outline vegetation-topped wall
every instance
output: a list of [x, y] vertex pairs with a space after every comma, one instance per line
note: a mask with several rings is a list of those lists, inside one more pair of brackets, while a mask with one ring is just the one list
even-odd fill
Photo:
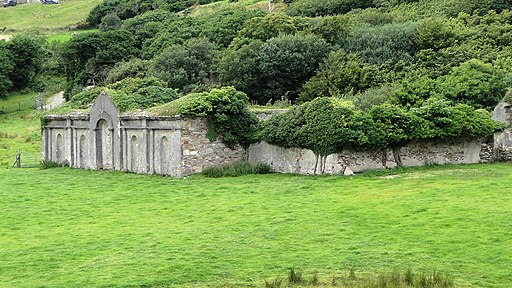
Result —
[[106, 95], [102, 93], [98, 98], [91, 109], [90, 113], [46, 116], [44, 120], [43, 133], [43, 160], [64, 163], [76, 168], [118, 170], [128, 171], [138, 173], [150, 173], [180, 177], [199, 172], [206, 167], [231, 163], [246, 160], [245, 150], [236, 144], [229, 148], [220, 141], [210, 141], [207, 136], [208, 129], [205, 118], [193, 117], [159, 116], [151, 116], [144, 114], [120, 114], [116, 106]]
[[[248, 154], [249, 163], [268, 163], [274, 172], [293, 173], [313, 175], [318, 174], [344, 174], [349, 175], [353, 172], [361, 172], [371, 170], [387, 168], [393, 168], [398, 166], [393, 157], [393, 152], [390, 148], [383, 151], [354, 151], [348, 150], [341, 153], [335, 153], [319, 158], [310, 149], [287, 148], [271, 145], [264, 142], [251, 145]], [[483, 144], [482, 140], [472, 139], [474, 140], [455, 140], [448, 142], [414, 142], [402, 147], [401, 160], [400, 166], [419, 166], [441, 164], [464, 164], [485, 163], [491, 160], [487, 157], [480, 157]]]
[[[338, 106], [328, 106], [335, 103], [328, 99], [318, 99], [312, 102], [313, 108], [316, 102], [328, 104], [309, 111], [309, 107], [303, 105], [286, 111], [262, 122], [262, 128], [256, 129], [260, 137], [269, 137], [280, 146], [271, 145], [264, 141], [253, 140], [245, 149], [235, 143], [225, 144], [218, 133], [213, 140], [208, 117], [226, 118], [224, 114], [217, 115], [206, 113], [200, 117], [152, 116], [147, 113], [120, 113], [117, 107], [105, 94], [101, 94], [94, 103], [89, 114], [71, 114], [60, 116], [48, 116], [44, 119], [43, 134], [44, 160], [70, 164], [76, 168], [122, 170], [139, 173], [152, 173], [179, 177], [198, 172], [209, 166], [229, 164], [246, 160], [252, 163], [264, 162], [272, 166], [274, 171], [307, 174], [336, 173], [347, 173], [399, 166], [419, 166], [429, 164], [467, 164], [493, 161], [493, 156], [511, 146], [512, 141], [504, 136], [511, 135], [508, 130], [498, 133], [495, 140], [500, 148], [496, 150], [493, 143], [485, 143], [482, 137], [488, 134], [459, 134], [464, 130], [473, 131], [468, 128], [479, 123], [481, 131], [493, 130], [498, 124], [489, 118], [480, 119], [472, 114], [475, 119], [468, 119], [466, 114], [456, 113], [451, 125], [447, 131], [460, 131], [450, 137], [403, 138], [410, 134], [390, 135], [401, 139], [399, 147], [394, 145], [368, 146], [376, 132], [368, 133], [372, 129], [380, 130], [381, 126], [373, 127], [372, 119], [357, 115], [342, 103]], [[231, 102], [227, 96], [222, 103], [204, 101], [193, 101], [199, 95], [151, 110], [163, 109], [169, 113], [177, 109], [206, 106], [217, 103], [210, 108], [196, 111], [223, 111], [227, 114], [245, 119], [245, 114], [231, 113], [218, 108]], [[505, 103], [495, 109], [494, 118], [510, 124], [510, 105]], [[409, 129], [437, 129], [423, 119], [419, 123], [425, 127], [413, 126]], [[236, 94], [234, 89], [227, 88], [216, 92], [230, 91]], [[400, 127], [390, 123], [388, 129]], [[285, 121], [288, 125], [272, 126]], [[234, 120], [225, 123], [245, 123]], [[378, 143], [388, 143], [378, 138]], [[454, 123], [457, 119], [465, 123]], [[349, 143], [345, 147], [338, 143]], [[474, 113], [471, 109], [465, 113]]]

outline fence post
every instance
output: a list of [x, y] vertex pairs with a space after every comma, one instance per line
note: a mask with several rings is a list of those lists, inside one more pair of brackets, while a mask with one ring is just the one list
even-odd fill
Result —
[[18, 111], [21, 111], [21, 102], [19, 102], [18, 105]]
[[18, 149], [18, 153], [17, 153], [15, 162], [13, 163], [12, 167], [20, 168], [21, 166], [21, 151], [22, 150]]

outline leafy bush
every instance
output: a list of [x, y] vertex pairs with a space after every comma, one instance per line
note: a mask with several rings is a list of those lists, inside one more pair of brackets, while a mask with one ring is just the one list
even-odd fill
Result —
[[317, 73], [303, 86], [303, 90], [300, 95], [298, 100], [303, 102], [312, 100], [317, 97], [340, 97], [349, 92], [357, 93], [369, 88], [373, 83], [375, 76], [378, 72], [377, 67], [366, 65], [354, 54], [347, 54], [344, 50], [339, 50], [330, 53], [328, 57], [321, 63]]
[[271, 173], [270, 165], [264, 163], [250, 164], [246, 162], [238, 162], [240, 163], [231, 164], [220, 166], [216, 166], [208, 167], [203, 169], [202, 174], [206, 177], [212, 178], [229, 177], [234, 177], [251, 174], [267, 174]]
[[101, 18], [101, 22], [98, 28], [102, 31], [116, 30], [120, 28], [121, 24], [121, 19], [115, 13], [111, 13], [106, 15]]
[[102, 91], [106, 92], [121, 111], [139, 109], [143, 109], [170, 102], [178, 98], [179, 95], [175, 89], [166, 88], [167, 84], [155, 77], [147, 78], [126, 78], [122, 80], [104, 87], [99, 87], [81, 92], [75, 95], [67, 105], [68, 107], [75, 108], [84, 109], [93, 102]]
[[150, 69], [151, 74], [167, 82], [170, 87], [178, 89], [184, 93], [203, 91], [208, 87], [211, 82], [213, 71], [212, 66], [216, 51], [215, 45], [205, 38], [191, 39], [184, 45], [174, 45], [167, 48], [159, 55], [155, 58]]
[[247, 147], [254, 142], [254, 134], [258, 120], [256, 116], [248, 110], [247, 105], [248, 99], [246, 94], [237, 90], [232, 87], [224, 87], [219, 89], [213, 89], [209, 92], [197, 93], [193, 93], [180, 98], [168, 104], [153, 108], [151, 111], [163, 115], [182, 115], [206, 117], [208, 126], [208, 134], [211, 141], [215, 141], [218, 137], [229, 146], [237, 144]]
[[249, 39], [265, 41], [277, 37], [282, 34], [288, 34], [292, 35], [304, 30], [308, 25], [308, 20], [300, 17], [292, 17], [282, 13], [269, 13], [268, 15], [253, 18], [248, 20], [245, 24], [243, 29], [239, 32], [238, 36], [241, 38], [249, 38]]
[[148, 76], [148, 66], [150, 65], [150, 61], [144, 60], [138, 58], [134, 58], [129, 60], [116, 63], [114, 67], [108, 71], [107, 77], [105, 81], [108, 85], [122, 80], [126, 78], [144, 78]]
[[52, 161], [48, 161], [45, 160], [41, 161], [39, 166], [40, 166], [41, 169], [48, 169], [62, 167], [69, 167], [69, 163], [65, 162], [63, 163], [59, 163]]
[[325, 0], [321, 1], [315, 0], [297, 0], [290, 4], [286, 11], [290, 15], [301, 15], [311, 17], [319, 16], [332, 15], [346, 13], [352, 10], [357, 9], [362, 9], [374, 6], [372, 1], [352, 0]]
[[344, 46], [346, 50], [357, 54], [368, 63], [380, 65], [383, 64], [391, 64], [392, 66], [399, 62], [408, 63], [412, 62], [415, 51], [413, 40], [416, 34], [417, 24], [412, 22], [406, 23], [398, 23], [386, 24], [381, 26], [359, 25], [354, 28], [350, 37], [348, 37]]
[[454, 68], [448, 75], [438, 78], [437, 82], [439, 94], [444, 95], [446, 98], [458, 103], [465, 103], [477, 108], [493, 108], [504, 96], [508, 87], [511, 83], [507, 83], [504, 71], [492, 65], [476, 59], [472, 59]]

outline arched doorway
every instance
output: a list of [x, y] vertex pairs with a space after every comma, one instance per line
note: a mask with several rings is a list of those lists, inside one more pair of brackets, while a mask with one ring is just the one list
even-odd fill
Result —
[[96, 129], [96, 149], [97, 169], [113, 169], [113, 141], [112, 128], [110, 124], [104, 119], [100, 119], [97, 124]]

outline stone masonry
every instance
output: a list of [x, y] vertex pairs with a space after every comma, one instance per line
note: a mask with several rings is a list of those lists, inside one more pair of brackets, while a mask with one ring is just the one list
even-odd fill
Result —
[[[239, 146], [231, 148], [219, 141], [210, 141], [207, 137], [206, 119], [175, 116], [155, 116], [142, 112], [138, 114], [121, 113], [107, 95], [101, 94], [94, 103], [89, 113], [77, 113], [65, 115], [51, 115], [46, 117], [42, 128], [43, 160], [66, 163], [75, 168], [120, 170], [141, 173], [150, 173], [180, 177], [200, 172], [206, 167], [229, 164], [241, 161], [247, 161], [251, 163], [268, 163], [275, 172], [312, 174], [320, 172], [331, 174], [347, 174], [375, 169], [396, 167], [391, 149], [384, 151], [345, 151], [318, 159], [311, 150], [295, 148], [283, 148], [263, 142], [253, 144], [246, 150]], [[434, 164], [460, 164], [483, 163], [498, 161], [512, 161], [512, 131], [508, 128], [503, 131], [495, 134], [493, 139], [463, 139], [441, 142], [415, 142], [401, 148], [401, 157], [404, 166], [420, 166]], [[507, 103], [500, 103], [493, 112], [493, 118], [510, 126], [512, 122], [511, 105]], [[264, 115], [257, 115], [262, 119], [269, 118]]]
[[240, 147], [229, 148], [219, 141], [210, 142], [206, 136], [206, 123], [204, 118], [196, 118], [160, 116], [124, 114], [120, 114], [117, 108], [107, 95], [101, 94], [93, 105], [90, 112], [86, 114], [51, 115], [46, 117], [42, 128], [43, 152], [43, 160], [61, 163], [66, 163], [73, 167], [89, 169], [121, 170], [139, 173], [149, 173], [181, 177], [194, 173], [199, 173], [206, 167], [242, 161], [246, 159], [246, 151]]

